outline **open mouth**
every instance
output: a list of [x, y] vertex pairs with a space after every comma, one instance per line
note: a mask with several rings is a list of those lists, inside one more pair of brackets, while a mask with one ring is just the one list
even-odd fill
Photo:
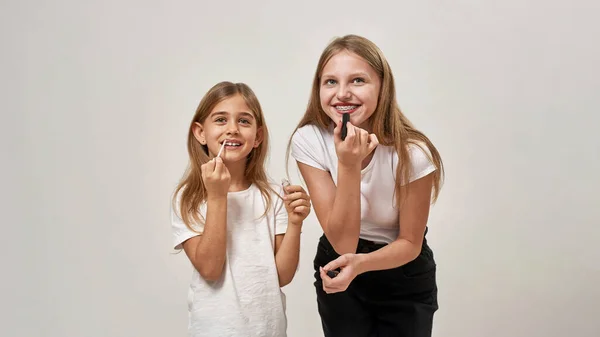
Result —
[[335, 109], [340, 113], [351, 113], [357, 110], [360, 106], [361, 105], [334, 105]]
[[[224, 141], [226, 147], [238, 147], [242, 145], [242, 143], [238, 141], [234, 140], [228, 140]], [[224, 142], [220, 143], [223, 144], [223, 143]]]

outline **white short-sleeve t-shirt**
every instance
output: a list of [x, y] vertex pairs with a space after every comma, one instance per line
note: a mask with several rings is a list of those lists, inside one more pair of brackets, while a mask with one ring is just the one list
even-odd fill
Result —
[[[396, 170], [399, 158], [394, 148], [390, 146], [378, 145], [369, 164], [361, 172], [361, 223], [360, 238], [376, 242], [389, 243], [397, 239], [399, 232], [399, 217], [398, 210], [395, 206], [395, 190]], [[316, 168], [330, 172], [333, 181], [337, 186], [338, 159], [334, 144], [333, 127], [326, 129], [313, 125], [307, 125], [298, 129], [292, 137], [291, 154], [297, 161]], [[419, 179], [431, 173], [436, 169], [425, 146], [409, 144], [409, 152], [412, 170], [410, 175], [409, 182]]]
[[[189, 323], [189, 336], [195, 337], [234, 336], [271, 336], [275, 337], [286, 336], [285, 297], [279, 286], [278, 276], [274, 257], [275, 235], [286, 233], [288, 222], [287, 212], [281, 198], [272, 192], [272, 207], [267, 216], [260, 218], [266, 207], [259, 189], [253, 184], [247, 190], [228, 193], [227, 222], [227, 240], [226, 259], [221, 279], [214, 282], [206, 282], [194, 267], [188, 295]], [[201, 234], [203, 230], [203, 224], [193, 226], [197, 233], [187, 228], [181, 219], [179, 211], [171, 209], [171, 218], [173, 237], [173, 246], [177, 249], [181, 248], [181, 244], [188, 239]], [[200, 205], [200, 213], [205, 220], [206, 214], [206, 203]], [[282, 187], [275, 185], [271, 185], [278, 194], [283, 195]], [[179, 207], [178, 199], [175, 205]]]

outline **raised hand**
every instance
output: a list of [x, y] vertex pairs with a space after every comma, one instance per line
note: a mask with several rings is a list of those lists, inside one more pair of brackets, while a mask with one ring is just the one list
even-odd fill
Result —
[[311, 209], [311, 205], [310, 198], [302, 186], [296, 185], [289, 185], [284, 187], [284, 193], [285, 191], [284, 200], [286, 209], [288, 213], [288, 220], [291, 225], [301, 225], [304, 220], [309, 214]]
[[363, 159], [365, 159], [376, 147], [379, 143], [375, 134], [369, 134], [367, 131], [353, 125], [348, 121], [346, 125], [347, 133], [345, 140], [342, 141], [341, 137], [342, 121], [340, 120], [337, 124], [334, 130], [334, 142], [338, 159], [342, 165], [352, 166], [361, 164]]
[[227, 196], [229, 189], [231, 177], [227, 168], [220, 157], [216, 157], [201, 166], [202, 178], [206, 187], [208, 197], [220, 197]]

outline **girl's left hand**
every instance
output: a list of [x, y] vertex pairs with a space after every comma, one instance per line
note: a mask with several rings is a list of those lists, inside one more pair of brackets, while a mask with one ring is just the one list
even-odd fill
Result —
[[[360, 254], [355, 254], [349, 253], [343, 255], [332, 261], [323, 267], [320, 267], [320, 278], [321, 276], [324, 291], [329, 294], [345, 291], [356, 276], [360, 274]], [[340, 268], [341, 270], [338, 275], [332, 278], [327, 275], [327, 271], [332, 271], [337, 269]]]
[[310, 212], [311, 206], [310, 198], [304, 189], [304, 188], [298, 185], [291, 185], [284, 187], [285, 191], [284, 200], [286, 209], [288, 213], [288, 221], [292, 224], [301, 225], [304, 220]]

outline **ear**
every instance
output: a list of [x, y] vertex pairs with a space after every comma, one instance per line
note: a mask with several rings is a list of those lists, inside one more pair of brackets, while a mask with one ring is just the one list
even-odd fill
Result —
[[262, 128], [258, 128], [256, 133], [256, 137], [253, 148], [256, 148], [262, 143], [264, 134]]
[[194, 135], [194, 136], [199, 143], [203, 145], [206, 145], [206, 141], [204, 133], [203, 127], [200, 123], [196, 122], [195, 121], [192, 127], [192, 131]]

